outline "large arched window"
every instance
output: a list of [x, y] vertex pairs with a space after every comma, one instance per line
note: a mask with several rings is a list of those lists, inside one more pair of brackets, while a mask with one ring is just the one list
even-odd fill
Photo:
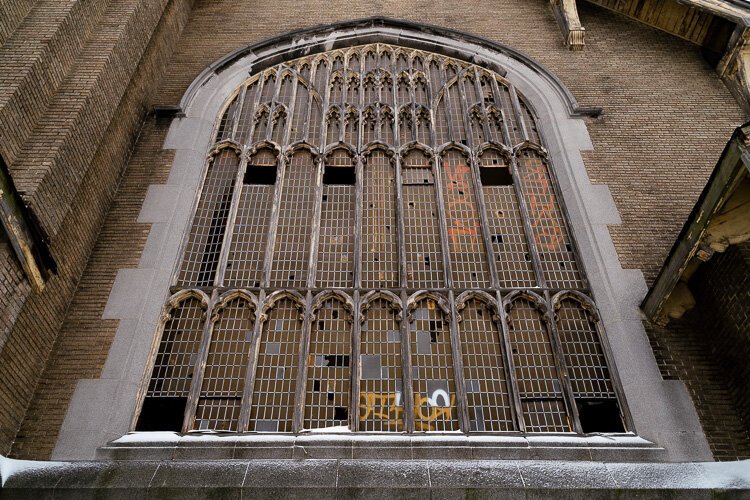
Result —
[[138, 429], [286, 432], [339, 428], [363, 432], [621, 432], [627, 428], [601, 340], [602, 330], [532, 108], [507, 79], [487, 69], [441, 55], [375, 43], [306, 57], [267, 68], [241, 84], [216, 119], [215, 142], [207, 157], [205, 175], [161, 327], [152, 376], [141, 411]]

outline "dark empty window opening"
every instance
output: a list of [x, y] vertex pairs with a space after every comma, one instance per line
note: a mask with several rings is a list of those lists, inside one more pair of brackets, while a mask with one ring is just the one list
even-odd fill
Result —
[[332, 166], [326, 165], [324, 172], [323, 181], [324, 185], [355, 185], [356, 181], [355, 170], [354, 166]]
[[187, 398], [185, 397], [146, 397], [143, 404], [136, 428], [137, 431], [166, 431], [181, 432]]
[[479, 168], [482, 186], [508, 186], [513, 184], [513, 179], [509, 168], [504, 166], [490, 167], [483, 167], [485, 166]]
[[616, 433], [626, 432], [625, 430], [617, 401], [613, 399], [577, 399], [576, 404], [578, 410], [583, 433], [601, 432]]
[[244, 184], [257, 185], [272, 185], [276, 183], [277, 173], [276, 165], [248, 165], [244, 178]]

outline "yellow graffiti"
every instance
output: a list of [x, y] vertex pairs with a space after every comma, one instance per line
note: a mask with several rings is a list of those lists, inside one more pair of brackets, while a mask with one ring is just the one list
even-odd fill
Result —
[[[404, 407], [400, 404], [401, 393], [360, 393], [360, 421], [365, 421], [369, 419], [380, 419], [388, 421], [388, 425], [394, 426], [400, 423]], [[448, 421], [452, 419], [452, 412], [455, 405], [455, 395], [450, 395], [449, 406], [436, 406], [435, 398], [426, 395], [414, 394], [415, 409], [414, 407], [415, 429], [419, 431], [433, 431], [437, 429], [430, 423], [437, 421]], [[429, 408], [428, 413], [423, 411]]]
[[[447, 421], [451, 420], [452, 414], [452, 410], [455, 404], [455, 395], [451, 395], [449, 406], [445, 407], [433, 406], [435, 400], [427, 396], [423, 396], [416, 394], [414, 395], [415, 403], [414, 413], [415, 419], [415, 430], [422, 431], [432, 431], [436, 430], [431, 424], [431, 422], [440, 421]], [[422, 410], [425, 406], [430, 408], [429, 414], [425, 415]]]

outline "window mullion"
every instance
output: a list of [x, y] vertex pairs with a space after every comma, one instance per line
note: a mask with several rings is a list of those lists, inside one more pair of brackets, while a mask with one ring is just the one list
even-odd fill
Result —
[[262, 311], [266, 295], [264, 290], [260, 290], [258, 297], [258, 304], [254, 315], [253, 334], [248, 358], [248, 362], [242, 398], [242, 403], [238, 425], [238, 432], [247, 432], [249, 426], [254, 387], [263, 326], [265, 318], [263, 316]]
[[206, 310], [206, 318], [203, 330], [200, 346], [195, 364], [193, 368], [193, 375], [190, 390], [186, 404], [182, 430], [183, 433], [189, 432], [193, 424], [200, 394], [203, 378], [205, 371], [208, 353], [210, 347], [212, 334], [215, 323], [218, 319], [215, 314], [215, 311], [219, 295], [218, 290], [214, 289], [211, 294], [208, 307]]
[[318, 91], [314, 86], [317, 70], [317, 65], [314, 61], [310, 61], [310, 77], [308, 82], [308, 102], [306, 107], [304, 120], [303, 123], [303, 130], [301, 136], [302, 140], [306, 141], [312, 145], [309, 135], [310, 125], [310, 118], [312, 111], [312, 107], [315, 102], [314, 92]]
[[401, 299], [404, 313], [403, 314], [404, 318], [400, 323], [401, 347], [403, 368], [402, 371], [402, 400], [404, 411], [404, 428], [407, 433], [413, 433], [415, 428], [414, 417], [414, 413], [413, 374], [410, 339], [411, 331], [411, 313], [408, 307], [408, 300], [406, 292], [402, 290]]
[[437, 209], [438, 213], [444, 273], [444, 284], [449, 289], [453, 289], [453, 281], [449, 240], [447, 232], [447, 219], [444, 202], [442, 184], [443, 172], [442, 157], [435, 155], [433, 158], [433, 167]]
[[479, 160], [473, 151], [469, 158], [474, 188], [476, 195], [475, 203], [477, 203], [478, 211], [488, 265], [488, 270], [490, 274], [490, 283], [493, 288], [499, 288], [499, 283], [497, 267], [497, 263], [494, 255], [486, 209], [486, 204], [481, 182], [478, 164]]
[[[247, 111], [251, 116], [249, 117], [250, 125], [246, 141], [249, 145], [251, 143], [254, 136], [257, 123], [255, 115], [260, 106], [263, 93], [263, 88], [266, 83], [262, 73], [258, 76], [258, 85], [255, 93], [253, 107], [253, 108]], [[243, 143], [242, 138], [237, 142]]]
[[305, 296], [305, 310], [299, 351], [297, 381], [296, 385], [294, 409], [293, 431], [296, 435], [303, 430], [306, 392], [306, 387], [311, 330], [311, 325], [314, 320], [314, 315], [312, 311], [312, 292], [308, 290]]
[[517, 382], [515, 366], [513, 361], [512, 348], [509, 337], [509, 324], [503, 299], [500, 292], [496, 290], [496, 299], [498, 306], [498, 318], [496, 322], [499, 328], [501, 346], [506, 368], [506, 375], [509, 382], [509, 389], [513, 402], [512, 406], [516, 421], [517, 429], [522, 432], [525, 432], [525, 426], [521, 400]]
[[571, 384], [568, 370], [560, 342], [553, 311], [551, 305], [551, 299], [549, 291], [545, 289], [544, 294], [544, 298], [547, 305], [544, 317], [548, 330], [559, 378], [562, 388], [563, 397], [568, 414], [573, 419], [573, 431], [579, 434], [582, 434], [582, 428]]
[[322, 202], [323, 185], [322, 180], [326, 159], [322, 155], [316, 160], [315, 195], [315, 200], [312, 231], [309, 253], [307, 283], [307, 288], [311, 289], [315, 287], [320, 235], [321, 222]]
[[226, 271], [229, 254], [236, 221], [236, 217], [243, 187], [243, 178], [248, 164], [247, 151], [246, 147], [243, 147], [238, 170], [236, 175], [232, 197], [230, 203], [230, 209], [227, 218], [227, 224], [223, 238], [219, 259], [214, 278], [214, 286], [219, 287], [223, 285]]
[[[481, 84], [481, 76], [478, 69], [474, 67], [475, 87], [476, 94], [479, 98], [480, 109], [482, 110], [482, 119], [483, 121], [482, 126], [484, 133], [484, 138], [485, 142], [490, 141], [492, 137], [489, 119], [487, 112], [484, 94]], [[495, 95], [493, 87], [493, 96]]]
[[362, 278], [362, 238], [363, 198], [364, 168], [362, 155], [358, 154], [356, 158], [355, 184], [355, 232], [354, 265], [354, 287], [357, 289], [361, 288]]
[[402, 159], [400, 155], [395, 155], [395, 159], [390, 160], [395, 162], [396, 205], [397, 227], [397, 239], [399, 262], [399, 286], [403, 288], [407, 286], [406, 253], [405, 230], [403, 204]]
[[502, 105], [500, 89], [496, 78], [492, 77], [490, 80], [492, 85], [493, 99], [496, 109], [498, 109], [502, 117], [502, 132], [504, 140], [504, 144], [511, 150], [513, 147], [512, 140], [510, 134], [509, 126], [510, 124], [509, 117], [506, 116], [506, 111]]
[[527, 243], [536, 280], [538, 287], [546, 288], [546, 280], [544, 275], [540, 257], [537, 249], [533, 231], [532, 231], [526, 196], [521, 184], [517, 158], [514, 154], [510, 159], [513, 181], [523, 224]]
[[360, 366], [361, 344], [360, 300], [360, 295], [359, 290], [355, 290], [353, 294], [354, 307], [352, 313], [352, 323], [350, 367], [350, 399], [349, 403], [350, 429], [354, 432], [359, 431], [359, 412], [360, 388], [361, 370]]
[[294, 124], [295, 120], [294, 114], [296, 109], [296, 102], [299, 84], [300, 85], [297, 71], [295, 71], [292, 81], [292, 95], [288, 106], [288, 110], [284, 133], [283, 132], [282, 144], [285, 145], [290, 143], [291, 130]]
[[449, 290], [448, 295], [450, 306], [450, 333], [455, 386], [456, 390], [456, 395], [459, 426], [463, 433], [469, 433], [470, 429], [466, 390], [464, 376], [464, 370], [461, 343], [459, 336], [458, 318], [455, 306], [455, 297], [453, 291]]
[[238, 98], [238, 104], [233, 117], [232, 118], [232, 130], [230, 136], [233, 140], [242, 144], [242, 140], [237, 140], [236, 136], [239, 122], [241, 117], [244, 104], [244, 100], [246, 95], [247, 89], [247, 85], [243, 85], [241, 88], [239, 97]]
[[292, 160], [281, 154], [278, 160], [277, 176], [271, 210], [265, 255], [261, 280], [261, 287], [266, 287], [270, 286], [270, 279], [273, 262], [276, 236], [280, 211], [280, 204], [282, 191], [286, 174], [286, 166]]
[[470, 106], [466, 99], [465, 83], [467, 71], [464, 71], [458, 78], [456, 85], [458, 85], [460, 99], [461, 113], [465, 133], [466, 141], [475, 149], [479, 144], [473, 144], [473, 136], [471, 122], [469, 115]]
[[[449, 83], [445, 67], [445, 62], [443, 61], [440, 66], [441, 79], [446, 83], [442, 86], [443, 93], [441, 102], [445, 113], [447, 129], [447, 135], [450, 140], [455, 140], [456, 136], [449, 107], [448, 94]], [[435, 149], [441, 145], [434, 143]], [[437, 114], [437, 104], [436, 102], [435, 111]], [[456, 85], [458, 81], [458, 77], [456, 77]]]
[[269, 106], [269, 111], [264, 140], [269, 141], [273, 140], [273, 132], [274, 128], [273, 123], [273, 117], [275, 116], [276, 110], [281, 104], [279, 101], [279, 95], [283, 84], [282, 79], [283, 65], [279, 65], [276, 70], [276, 76], [273, 95], [271, 103]]
[[509, 92], [513, 109], [513, 112], [516, 118], [516, 122], [521, 129], [522, 136], [524, 140], [528, 140], [529, 138], [522, 111], [521, 110], [520, 103], [514, 86], [509, 86]]

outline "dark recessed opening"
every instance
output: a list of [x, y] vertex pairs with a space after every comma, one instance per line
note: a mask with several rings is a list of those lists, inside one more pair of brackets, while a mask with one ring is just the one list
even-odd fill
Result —
[[582, 427], [583, 433], [602, 432], [625, 432], [624, 426], [617, 401], [613, 399], [578, 399], [576, 402]]
[[271, 185], [275, 184], [277, 175], [276, 172], [276, 167], [273, 165], [248, 165], [244, 178], [244, 184], [261, 185]]
[[158, 431], [168, 431], [181, 432], [187, 398], [185, 397], [146, 397], [137, 423], [136, 430], [145, 432]]
[[335, 407], [334, 418], [334, 420], [344, 420], [344, 421], [348, 420], [348, 409], [344, 407]]
[[509, 168], [505, 167], [480, 167], [480, 175], [482, 186], [505, 186], [514, 184]]
[[354, 167], [340, 167], [326, 166], [324, 172], [323, 183], [327, 185], [355, 185], [356, 180]]
[[324, 358], [326, 362], [325, 366], [334, 367], [332, 366], [345, 367], [349, 366], [349, 355], [325, 355]]

